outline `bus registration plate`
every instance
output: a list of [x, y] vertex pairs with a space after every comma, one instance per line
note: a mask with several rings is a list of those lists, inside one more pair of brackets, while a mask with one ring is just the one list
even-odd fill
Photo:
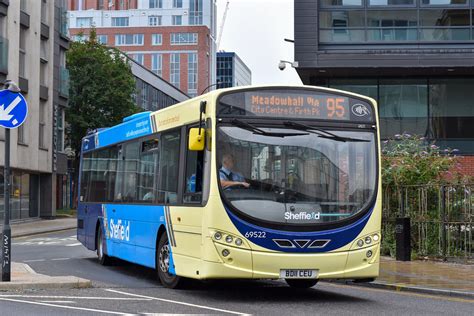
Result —
[[314, 279], [318, 277], [318, 270], [308, 269], [283, 269], [281, 270], [280, 271], [280, 276], [281, 278], [290, 279]]

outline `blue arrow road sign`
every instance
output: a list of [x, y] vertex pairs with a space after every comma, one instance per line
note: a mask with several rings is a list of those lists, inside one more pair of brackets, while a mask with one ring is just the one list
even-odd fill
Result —
[[6, 128], [13, 129], [18, 127], [23, 124], [26, 119], [28, 111], [27, 103], [24, 97], [20, 93], [16, 93], [8, 90], [0, 90], [0, 125]]

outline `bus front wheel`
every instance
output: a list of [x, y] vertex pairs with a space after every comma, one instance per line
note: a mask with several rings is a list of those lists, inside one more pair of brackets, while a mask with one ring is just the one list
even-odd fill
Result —
[[158, 278], [164, 287], [175, 289], [182, 286], [183, 280], [182, 278], [173, 274], [169, 273], [170, 264], [171, 248], [168, 238], [167, 234], [163, 233], [160, 238], [158, 243], [158, 247], [156, 253], [156, 267]]
[[96, 245], [98, 260], [100, 264], [105, 266], [111, 264], [111, 259], [106, 253], [105, 255], [104, 246], [104, 242], [105, 244], [103, 231], [101, 226], [100, 224], [97, 231], [96, 240]]
[[317, 284], [319, 280], [315, 279], [285, 279], [286, 283], [291, 287], [296, 288], [310, 288]]

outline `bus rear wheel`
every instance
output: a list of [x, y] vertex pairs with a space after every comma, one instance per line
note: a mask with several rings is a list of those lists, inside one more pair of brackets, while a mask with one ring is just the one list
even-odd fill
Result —
[[168, 237], [166, 233], [163, 233], [160, 238], [158, 244], [156, 255], [156, 269], [158, 278], [162, 284], [164, 286], [172, 289], [182, 287], [184, 279], [169, 272], [170, 265], [171, 247], [169, 243]]
[[98, 260], [100, 264], [106, 266], [111, 264], [112, 259], [106, 253], [105, 255], [104, 246], [104, 242], [105, 244], [103, 231], [101, 226], [100, 224], [97, 231], [96, 240], [96, 245]]
[[310, 288], [317, 284], [319, 280], [315, 279], [285, 279], [286, 283], [291, 287], [296, 288], [300, 288], [302, 289], [306, 288]]

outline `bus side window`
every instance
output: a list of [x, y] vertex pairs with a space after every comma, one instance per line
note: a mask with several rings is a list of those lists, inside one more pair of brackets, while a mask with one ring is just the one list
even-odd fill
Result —
[[159, 161], [160, 159], [159, 167], [157, 171], [158, 175], [158, 195], [156, 199], [156, 203], [163, 204], [177, 204], [178, 186], [178, 180], [180, 149], [180, 130], [164, 133], [161, 135], [160, 154]]
[[139, 157], [139, 147], [140, 143], [138, 141], [126, 144], [124, 147], [125, 151], [123, 162], [123, 174], [122, 172], [123, 180], [123, 191], [120, 199], [125, 202], [131, 202], [136, 201], [137, 191], [137, 177]]
[[[184, 203], [200, 203], [202, 200], [202, 188], [203, 178], [204, 156], [204, 151], [191, 151], [187, 150], [186, 157], [185, 187], [184, 191], [183, 200]], [[189, 129], [188, 132], [189, 135]]]

